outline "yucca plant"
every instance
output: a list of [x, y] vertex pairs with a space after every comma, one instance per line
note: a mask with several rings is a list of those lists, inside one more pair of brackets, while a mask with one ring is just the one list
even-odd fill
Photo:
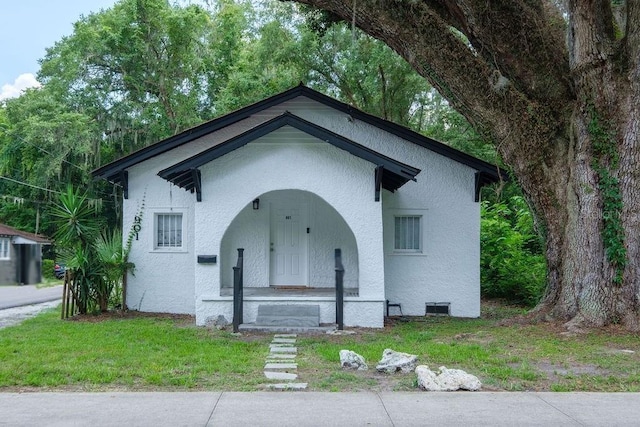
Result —
[[94, 212], [89, 206], [87, 194], [82, 194], [69, 185], [64, 193], [60, 195], [58, 204], [55, 204], [51, 211], [54, 223], [57, 227], [57, 231], [54, 234], [54, 238], [58, 244], [75, 246], [79, 244], [85, 246], [90, 245], [99, 234], [101, 223], [96, 217]]
[[116, 230], [112, 232], [101, 232], [102, 221], [95, 216], [95, 212], [89, 205], [89, 200], [87, 196], [69, 186], [65, 192], [60, 195], [60, 203], [55, 205], [51, 212], [57, 231], [54, 235], [61, 256], [66, 262], [76, 283], [76, 303], [81, 314], [96, 310], [107, 311], [111, 302], [116, 302], [121, 299], [121, 295], [114, 295], [121, 287], [121, 281], [127, 270], [133, 267], [126, 259], [126, 255], [123, 249], [121, 232]]

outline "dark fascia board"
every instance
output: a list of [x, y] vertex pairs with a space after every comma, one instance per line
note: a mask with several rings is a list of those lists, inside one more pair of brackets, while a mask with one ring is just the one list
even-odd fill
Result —
[[289, 112], [286, 112], [241, 134], [159, 172], [159, 176], [179, 186], [185, 188], [191, 184], [188, 172], [227, 154], [232, 151], [245, 145], [284, 126], [290, 126], [335, 146], [385, 169], [385, 176], [389, 177], [383, 183], [383, 187], [391, 191], [395, 190], [410, 180], [414, 180], [420, 169], [411, 166], [392, 159], [322, 127], [294, 115]]
[[421, 146], [485, 174], [494, 182], [510, 179], [507, 171], [495, 165], [465, 153], [443, 143], [423, 135], [397, 124], [362, 111], [349, 105], [307, 87], [304, 88], [302, 95], [308, 98], [326, 105], [351, 116], [354, 119], [359, 120], [372, 125], [413, 143], [417, 145]]
[[124, 170], [148, 159], [164, 153], [196, 139], [245, 119], [259, 112], [301, 95], [304, 89], [309, 89], [302, 85], [300, 85], [286, 91], [225, 115], [184, 131], [178, 134], [146, 147], [92, 171], [92, 175], [96, 178], [102, 178], [112, 181], [119, 181], [119, 171]]
[[161, 154], [215, 131], [247, 118], [254, 114], [302, 95], [349, 115], [353, 118], [375, 126], [399, 137], [484, 173], [491, 177], [492, 182], [509, 179], [508, 172], [492, 164], [462, 152], [442, 143], [394, 123], [364, 112], [301, 84], [300, 85], [233, 112], [190, 129], [142, 149], [93, 171], [93, 176], [97, 178], [103, 178], [113, 182], [119, 182], [119, 172], [157, 155]]

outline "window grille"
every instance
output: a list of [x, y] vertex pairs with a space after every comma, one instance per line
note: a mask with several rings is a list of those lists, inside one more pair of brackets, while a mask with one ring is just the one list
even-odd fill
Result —
[[156, 214], [156, 248], [182, 248], [182, 214]]
[[421, 251], [421, 216], [395, 216], [395, 236], [394, 249], [398, 251]]

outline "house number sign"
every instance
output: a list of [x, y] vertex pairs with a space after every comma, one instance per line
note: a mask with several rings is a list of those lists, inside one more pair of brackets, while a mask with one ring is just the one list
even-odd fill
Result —
[[140, 216], [135, 216], [134, 219], [133, 231], [135, 232], [136, 240], [140, 239], [139, 238], [138, 234], [141, 230], [141, 222], [142, 220]]

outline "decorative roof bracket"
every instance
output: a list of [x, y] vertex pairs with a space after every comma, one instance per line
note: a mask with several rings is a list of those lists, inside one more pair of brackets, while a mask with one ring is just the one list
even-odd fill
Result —
[[201, 202], [202, 200], [201, 176], [201, 173], [199, 169], [191, 169], [192, 179], [194, 184], [194, 188], [196, 193], [196, 198], [197, 202]]
[[122, 186], [123, 190], [123, 196], [124, 200], [129, 198], [128, 191], [128, 171], [124, 170], [121, 170], [119, 174], [120, 176], [120, 182]]
[[382, 165], [378, 165], [375, 170], [375, 201], [378, 202], [380, 201], [380, 194], [381, 190], [382, 178], [384, 170], [384, 166]]

